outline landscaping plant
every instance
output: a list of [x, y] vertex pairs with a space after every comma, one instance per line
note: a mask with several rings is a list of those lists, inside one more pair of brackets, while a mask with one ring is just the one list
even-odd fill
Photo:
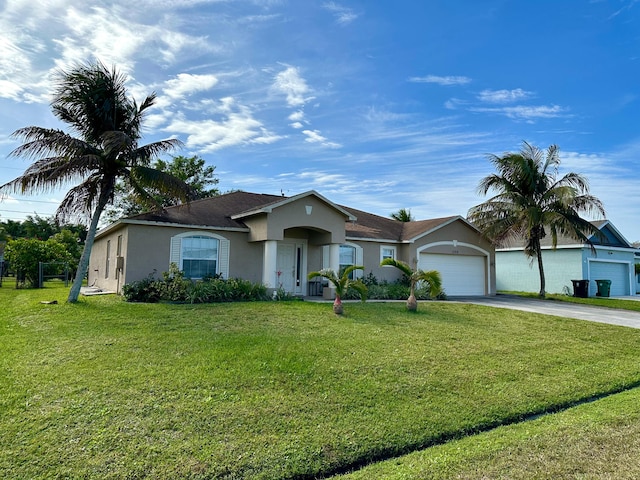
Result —
[[344, 310], [342, 304], [342, 300], [350, 287], [358, 293], [363, 303], [366, 299], [367, 293], [367, 287], [361, 280], [352, 281], [350, 278], [351, 273], [356, 270], [364, 270], [363, 266], [352, 265], [346, 268], [340, 277], [331, 269], [325, 269], [318, 271], [310, 272], [307, 277], [310, 280], [316, 277], [322, 277], [327, 279], [335, 287], [335, 299], [333, 305], [334, 314], [342, 315]]
[[392, 266], [397, 268], [408, 278], [410, 286], [410, 293], [406, 304], [407, 310], [416, 312], [418, 303], [415, 294], [416, 285], [420, 282], [424, 282], [428, 287], [429, 292], [432, 297], [438, 296], [442, 291], [442, 283], [440, 273], [435, 270], [424, 271], [419, 269], [413, 270], [407, 263], [390, 258], [386, 258], [381, 262], [381, 266]]

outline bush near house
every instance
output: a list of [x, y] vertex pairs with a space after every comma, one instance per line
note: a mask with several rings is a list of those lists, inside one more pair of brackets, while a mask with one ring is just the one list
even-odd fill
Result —
[[[409, 278], [405, 275], [395, 282], [379, 281], [371, 271], [361, 280], [368, 288], [367, 298], [371, 300], [407, 300], [410, 294], [410, 285]], [[426, 285], [419, 284], [415, 291], [415, 295], [418, 300], [431, 300], [435, 299], [442, 300], [446, 300], [446, 295], [444, 291], [435, 297], [431, 295]], [[358, 293], [348, 290], [344, 298], [350, 300], [359, 299]]]
[[223, 279], [216, 276], [194, 281], [184, 277], [184, 273], [178, 269], [177, 265], [172, 263], [169, 271], [162, 274], [162, 278], [156, 279], [153, 274], [144, 279], [123, 285], [122, 292], [127, 302], [142, 302], [153, 303], [161, 301], [180, 303], [213, 303], [237, 301], [253, 301], [270, 299], [265, 286], [240, 279]]

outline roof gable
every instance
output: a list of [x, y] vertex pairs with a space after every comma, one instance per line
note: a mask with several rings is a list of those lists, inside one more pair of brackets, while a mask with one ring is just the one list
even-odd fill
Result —
[[333, 203], [317, 192], [313, 190], [290, 197], [278, 197], [278, 199], [270, 203], [258, 206], [254, 208], [231, 215], [231, 218], [235, 220], [244, 218], [258, 214], [269, 213], [278, 208], [311, 196], [315, 197], [332, 209], [336, 210], [343, 215], [344, 215], [347, 220], [355, 221], [356, 217], [343, 208]]
[[595, 245], [599, 245], [611, 247], [633, 248], [626, 239], [614, 226], [610, 221], [606, 220], [590, 222], [600, 230], [600, 234], [595, 234], [590, 237], [590, 241]]
[[[616, 247], [625, 248], [633, 248], [630, 243], [626, 240], [609, 220], [590, 221], [599, 231], [589, 237], [590, 242], [596, 246]], [[583, 243], [570, 236], [559, 234], [557, 240], [556, 247], [583, 247], [589, 244]], [[499, 248], [506, 249], [519, 249], [523, 248], [524, 240], [512, 240], [503, 243]], [[553, 248], [553, 243], [551, 235], [547, 234], [541, 241], [541, 247], [546, 248]]]

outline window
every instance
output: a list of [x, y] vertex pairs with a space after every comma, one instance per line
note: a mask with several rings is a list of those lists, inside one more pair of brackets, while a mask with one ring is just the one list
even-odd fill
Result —
[[229, 263], [230, 241], [226, 238], [217, 234], [203, 231], [189, 231], [171, 237], [169, 263], [175, 263], [187, 278], [201, 278], [207, 275], [219, 275], [225, 278], [229, 278]]
[[191, 236], [182, 238], [181, 247], [181, 258], [182, 262], [181, 269], [187, 278], [201, 278], [218, 273], [218, 259], [219, 243], [218, 239], [206, 236]]
[[[339, 271], [341, 275], [344, 270], [350, 266], [356, 265], [356, 248], [352, 246], [348, 245], [340, 245], [339, 262]], [[350, 279], [354, 279], [354, 273], [356, 272], [351, 272], [349, 276]]]
[[381, 246], [380, 252], [381, 254], [381, 262], [387, 258], [396, 259], [396, 247]]
[[106, 250], [106, 254], [105, 275], [105, 279], [109, 279], [110, 261], [110, 253], [111, 247], [110, 240], [107, 241]]
[[123, 237], [124, 236], [120, 235], [117, 238], [117, 249], [116, 256], [117, 254], [116, 267], [116, 279], [119, 279], [122, 268], [122, 258], [121, 260], [122, 252], [122, 243]]

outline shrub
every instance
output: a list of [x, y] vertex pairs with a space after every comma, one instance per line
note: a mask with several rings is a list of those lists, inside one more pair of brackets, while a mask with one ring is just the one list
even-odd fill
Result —
[[161, 297], [158, 287], [158, 280], [154, 279], [152, 274], [144, 279], [125, 284], [122, 287], [122, 294], [127, 302], [139, 302], [154, 303], [159, 301]]
[[169, 271], [162, 274], [162, 278], [158, 279], [152, 274], [142, 280], [136, 281], [123, 285], [122, 292], [126, 302], [147, 302], [152, 303], [160, 301], [183, 303], [212, 303], [240, 301], [268, 300], [266, 287], [261, 284], [256, 284], [249, 281], [236, 278], [225, 280], [218, 276], [211, 276], [195, 281], [184, 278], [184, 273], [178, 269], [176, 264], [171, 264]]

